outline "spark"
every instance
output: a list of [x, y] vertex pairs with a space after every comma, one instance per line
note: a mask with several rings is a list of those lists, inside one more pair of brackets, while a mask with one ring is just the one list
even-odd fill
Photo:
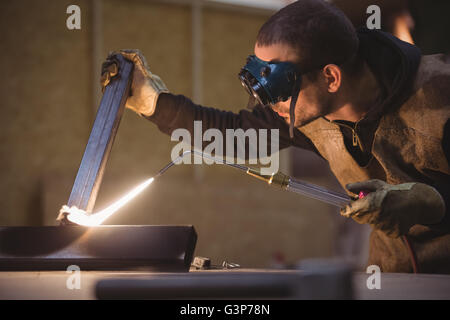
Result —
[[70, 221], [79, 225], [88, 226], [97, 226], [101, 224], [108, 218], [127, 203], [134, 198], [153, 182], [154, 178], [152, 177], [139, 185], [133, 189], [121, 198], [109, 206], [102, 210], [96, 213], [88, 214], [86, 211], [79, 209], [75, 206], [69, 207], [64, 205], [60, 211], [60, 215], [67, 212], [67, 219]]

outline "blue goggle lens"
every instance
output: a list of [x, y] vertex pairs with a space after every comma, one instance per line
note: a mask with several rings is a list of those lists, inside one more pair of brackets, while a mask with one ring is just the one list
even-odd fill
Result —
[[290, 62], [275, 62], [273, 63], [264, 61], [258, 58], [254, 55], [250, 55], [247, 59], [247, 63], [241, 70], [239, 76], [241, 83], [249, 94], [256, 98], [262, 105], [276, 104], [278, 102], [287, 100], [292, 96], [295, 83], [301, 80], [300, 73], [296, 65]]

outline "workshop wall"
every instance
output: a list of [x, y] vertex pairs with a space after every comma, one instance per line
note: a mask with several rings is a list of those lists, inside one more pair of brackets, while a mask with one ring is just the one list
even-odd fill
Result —
[[[83, 28], [76, 32], [66, 29], [66, 8], [70, 3], [66, 1], [2, 1], [0, 5], [0, 41], [2, 48], [0, 91], [2, 98], [0, 124], [0, 166], [1, 170], [0, 193], [0, 224], [5, 225], [25, 225], [42, 223], [42, 178], [48, 175], [59, 173], [73, 177], [74, 170], [79, 164], [89, 133], [89, 126], [92, 120], [90, 73], [89, 10], [84, 10]], [[83, 9], [88, 7], [88, 1], [78, 1]], [[68, 197], [65, 193], [62, 202]]]
[[[0, 25], [3, 58], [0, 62], [2, 73], [0, 91], [2, 97], [0, 125], [1, 208], [0, 225], [52, 225], [59, 209], [67, 201], [85, 146], [95, 114], [94, 97], [100, 89], [96, 82], [93, 67], [101, 62], [109, 51], [122, 48], [138, 48], [143, 51], [153, 72], [159, 74], [172, 92], [192, 96], [192, 57], [191, 6], [136, 0], [131, 1], [107, 0], [99, 2], [101, 21], [95, 20], [93, 1], [46, 1], [19, 0], [0, 3]], [[204, 165], [201, 169], [190, 166], [177, 166], [109, 220], [107, 224], [193, 224], [199, 234], [196, 255], [211, 257], [214, 264], [226, 260], [250, 267], [270, 266], [274, 255], [283, 255], [289, 263], [308, 257], [332, 256], [336, 229], [332, 216], [337, 214], [335, 209], [315, 201], [270, 188], [264, 184], [230, 168]], [[267, 18], [267, 14], [204, 7], [202, 24], [203, 86], [203, 104], [228, 110], [237, 111], [245, 107], [248, 97], [237, 79], [237, 75], [247, 56], [252, 52], [257, 30]], [[153, 174], [170, 160], [170, 151], [174, 143], [151, 123], [126, 110], [117, 134], [97, 203], [97, 208], [103, 207], [135, 185]], [[82, 13], [82, 29], [70, 31], [66, 27], [66, 9], [69, 4], [80, 5]], [[328, 178], [316, 177], [309, 181], [327, 185]], [[94, 56], [93, 43], [101, 47], [102, 56]], [[94, 32], [94, 23], [100, 24], [100, 35]]]

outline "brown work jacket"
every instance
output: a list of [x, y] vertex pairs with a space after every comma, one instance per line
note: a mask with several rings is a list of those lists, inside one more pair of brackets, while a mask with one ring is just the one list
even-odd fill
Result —
[[[398, 109], [379, 116], [378, 110], [367, 116], [368, 122], [377, 120], [378, 124], [370, 146], [372, 156], [366, 165], [360, 166], [348, 151], [344, 144], [343, 135], [338, 124], [320, 118], [305, 126], [299, 130], [310, 139], [319, 152], [328, 162], [332, 171], [342, 186], [350, 183], [372, 179], [379, 179], [391, 184], [398, 184], [408, 182], [419, 182], [434, 185], [442, 185], [448, 183], [450, 175], [450, 168], [442, 147], [444, 128], [450, 116], [450, 63], [447, 56], [441, 55], [422, 56], [413, 87], [413, 94]], [[440, 273], [450, 273], [450, 231], [446, 224], [429, 226], [416, 225], [411, 228], [408, 235], [416, 255], [421, 272]], [[373, 230], [370, 239], [369, 265], [378, 265], [384, 272], [412, 272], [412, 267], [409, 253], [402, 238], [391, 238], [381, 231]]]

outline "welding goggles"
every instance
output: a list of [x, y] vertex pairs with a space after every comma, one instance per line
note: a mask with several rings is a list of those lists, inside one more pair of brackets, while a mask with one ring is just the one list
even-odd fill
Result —
[[298, 91], [301, 83], [301, 76], [297, 66], [293, 63], [289, 62], [267, 62], [260, 59], [254, 55], [250, 55], [247, 59], [246, 65], [242, 68], [238, 76], [243, 86], [249, 94], [255, 98], [259, 103], [265, 106], [288, 100], [292, 96], [298, 93], [293, 91]]
[[247, 59], [247, 62], [238, 75], [242, 85], [251, 96], [249, 107], [253, 107], [252, 99], [258, 101], [261, 105], [266, 106], [287, 100], [292, 97], [290, 105], [290, 137], [293, 138], [294, 134], [294, 129], [295, 115], [294, 111], [296, 102], [299, 94], [301, 82], [301, 74], [296, 64], [289, 62], [267, 62], [260, 59], [254, 55], [250, 55]]

